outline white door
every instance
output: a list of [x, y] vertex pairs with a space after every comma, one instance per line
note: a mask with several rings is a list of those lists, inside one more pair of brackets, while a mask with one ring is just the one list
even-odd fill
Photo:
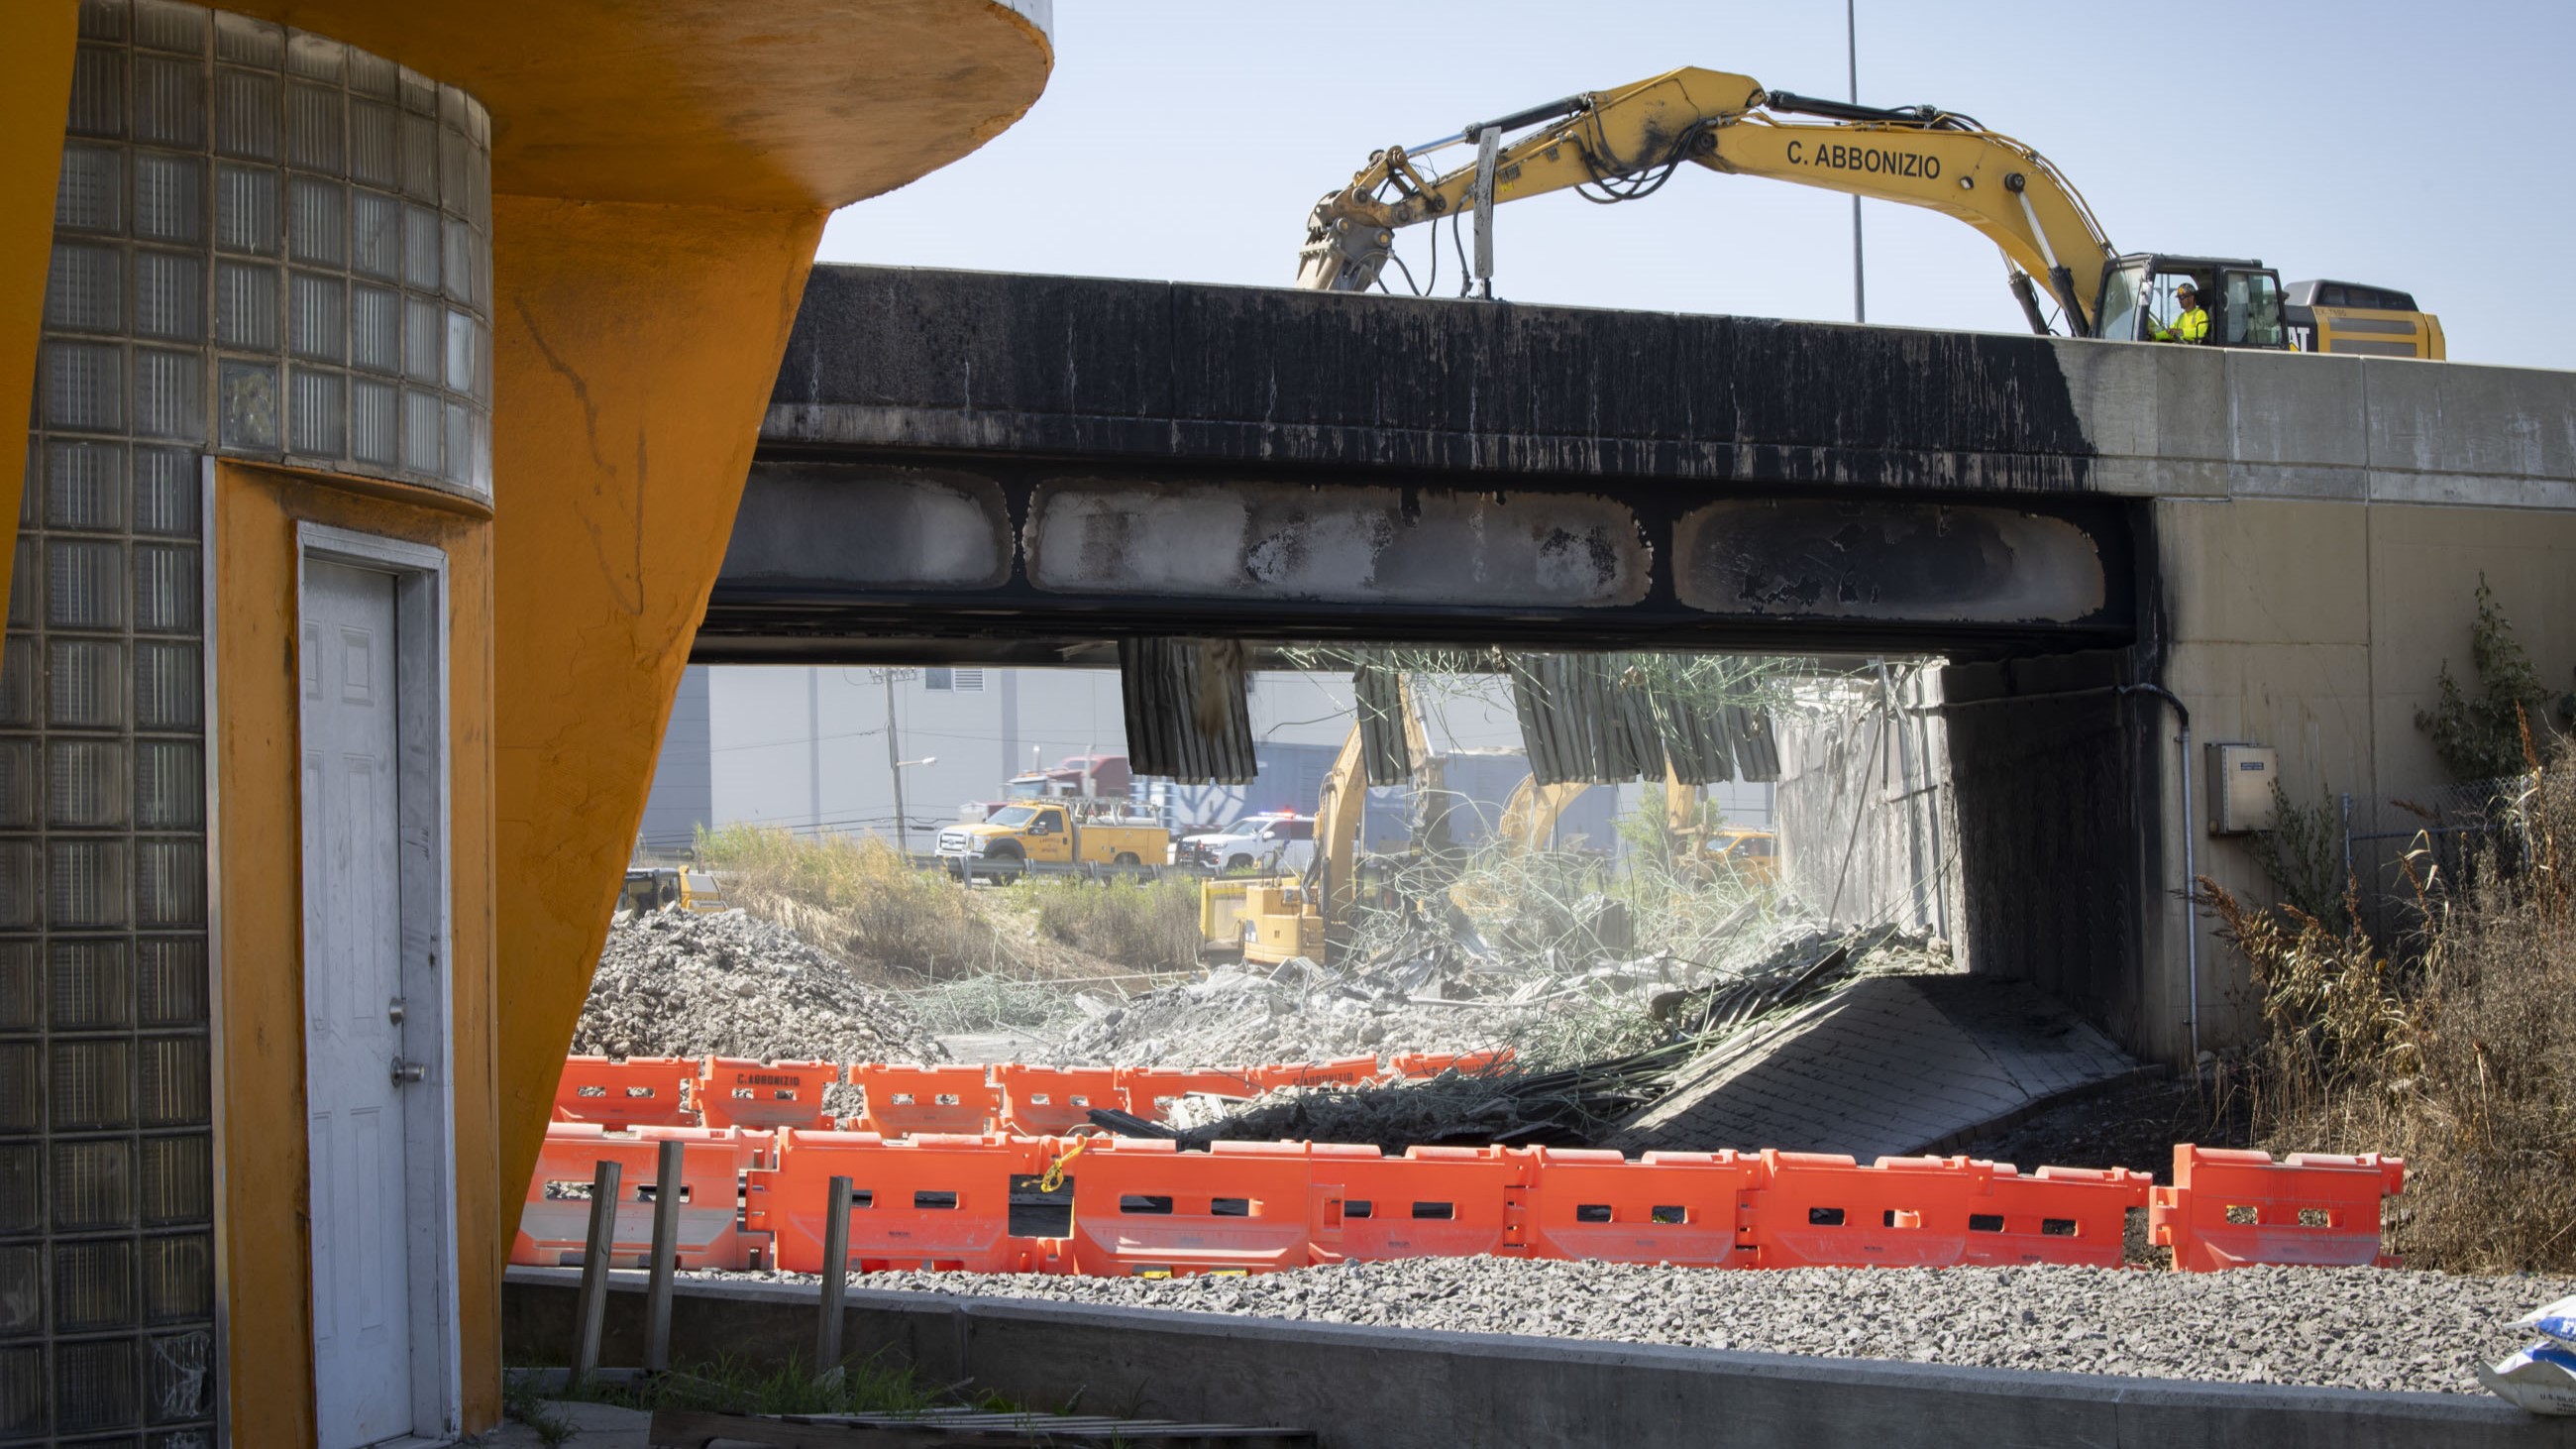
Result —
[[304, 962], [314, 1341], [320, 1449], [349, 1449], [412, 1433], [414, 1426], [409, 1263], [406, 1244], [406, 1090], [393, 1073], [403, 1053], [400, 867], [398, 848], [399, 750], [395, 576], [316, 560], [305, 565], [301, 638]]

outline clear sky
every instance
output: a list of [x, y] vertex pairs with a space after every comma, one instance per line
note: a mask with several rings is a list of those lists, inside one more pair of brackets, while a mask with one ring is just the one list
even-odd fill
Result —
[[[2404, 287], [2442, 318], [2453, 360], [2576, 369], [2576, 296], [2562, 283], [2576, 212], [2565, 149], [2576, 47], [2576, 0], [2372, 0], [2101, 5], [2030, 0], [1858, 0], [1860, 99], [1872, 105], [1939, 103], [2034, 145], [2086, 194], [2118, 248], [2262, 258], [2290, 280], [2321, 276]], [[1576, 0], [1572, 3], [1250, 3], [1246, 0], [1056, 0], [1056, 68], [1044, 96], [1017, 126], [946, 170], [837, 214], [822, 243], [823, 260], [1271, 285], [1290, 283], [1307, 209], [1385, 144], [1419, 144], [1481, 117], [1690, 65], [1742, 72], [1775, 89], [1838, 97], [1846, 92], [1843, 0]], [[1656, 197], [1613, 209], [1564, 193], [1505, 206], [1496, 217], [1496, 293], [1518, 301], [1830, 320], [1851, 319], [1850, 199], [1833, 193], [1686, 168]], [[1874, 324], [2024, 331], [1996, 249], [1963, 225], [1930, 212], [1867, 202], [1868, 314]], [[1429, 227], [1399, 245], [1421, 276]], [[1443, 260], [1441, 291], [1455, 291], [1455, 257]]]

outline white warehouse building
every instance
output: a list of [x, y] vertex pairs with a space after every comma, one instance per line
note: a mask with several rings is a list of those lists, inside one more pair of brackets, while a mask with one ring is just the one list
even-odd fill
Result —
[[[964, 806], [999, 798], [1004, 780], [1073, 756], [1125, 754], [1121, 684], [1115, 670], [1083, 668], [849, 668], [778, 666], [692, 666], [678, 692], [638, 840], [645, 855], [670, 856], [687, 849], [698, 829], [748, 823], [807, 833], [897, 835], [895, 778], [901, 779], [903, 844], [929, 850], [940, 826], [959, 819]], [[1349, 734], [1355, 711], [1348, 679], [1330, 674], [1263, 672], [1252, 675], [1250, 710], [1255, 744], [1272, 763], [1254, 784], [1195, 798], [1183, 819], [1212, 820], [1251, 810], [1313, 811], [1328, 761]], [[1508, 694], [1498, 685], [1425, 692], [1420, 700], [1434, 751], [1517, 752], [1522, 742]], [[1737, 783], [1713, 792], [1730, 823], [1761, 827], [1771, 820], [1771, 786]], [[1619, 791], [1617, 810], [1633, 809], [1638, 785]]]

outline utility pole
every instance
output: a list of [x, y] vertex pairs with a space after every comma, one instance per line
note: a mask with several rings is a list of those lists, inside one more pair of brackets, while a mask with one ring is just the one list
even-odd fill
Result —
[[808, 672], [808, 748], [810, 821], [814, 835], [819, 839], [822, 833], [824, 821], [822, 771], [820, 688], [820, 667], [809, 667]]
[[885, 729], [895, 822], [895, 844], [899, 853], [909, 854], [907, 827], [902, 789], [900, 742], [897, 729], [895, 684], [897, 671], [891, 667], [881, 671], [885, 703]]
[[[1861, 198], [1856, 193], [1852, 198], [1853, 223], [1854, 302], [1856, 323], [1866, 323], [1865, 296], [1863, 268]], [[1856, 21], [1854, 10], [1856, 0], [1846, 0], [1848, 84], [1850, 101], [1857, 106]]]

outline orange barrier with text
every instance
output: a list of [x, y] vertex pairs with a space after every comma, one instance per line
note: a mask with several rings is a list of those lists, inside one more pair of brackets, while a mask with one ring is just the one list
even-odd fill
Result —
[[705, 1126], [756, 1129], [816, 1128], [827, 1125], [825, 1088], [841, 1080], [838, 1065], [821, 1061], [764, 1062], [716, 1056], [707, 1060], [694, 1088], [694, 1097]]

